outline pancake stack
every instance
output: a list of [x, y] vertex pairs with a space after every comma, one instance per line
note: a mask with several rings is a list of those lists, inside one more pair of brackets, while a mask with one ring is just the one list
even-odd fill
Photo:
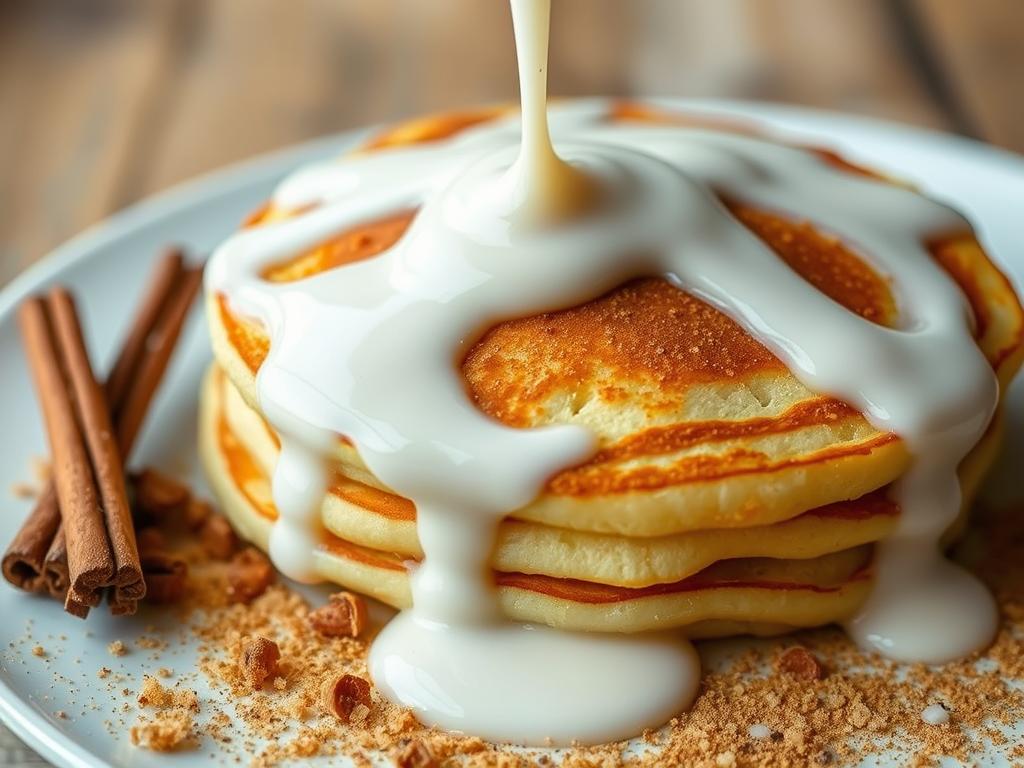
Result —
[[[855, 612], [872, 588], [872, 544], [895, 532], [901, 512], [888, 493], [912, 461], [899, 435], [879, 431], [846, 403], [807, 390], [773, 354], [720, 311], [662, 279], [653, 277], [630, 282], [589, 303], [559, 312], [508, 321], [484, 331], [460, 363], [468, 394], [484, 413], [513, 428], [576, 423], [596, 434], [600, 448], [588, 462], [551, 476], [540, 496], [502, 522], [491, 560], [502, 609], [510, 618], [573, 630], [630, 632], [679, 627], [692, 637], [774, 633], [843, 620]], [[241, 535], [265, 549], [276, 513], [269, 486], [281, 442], [260, 411], [255, 378], [270, 346], [264, 328], [233, 312], [223, 296], [208, 290], [207, 308], [216, 360], [204, 382], [200, 430], [201, 452], [211, 485]], [[339, 435], [333, 455], [331, 487], [321, 506], [323, 536], [314, 563], [322, 578], [403, 609], [411, 603], [409, 576], [421, 556], [413, 502], [394, 494], [369, 472], [350, 441]], [[885, 279], [849, 247], [798, 218], [723, 199], [724, 206], [810, 284], [867, 321], [895, 328], [900, 323], [899, 302]], [[969, 232], [940, 233], [930, 246], [935, 259], [960, 286], [975, 318], [975, 338], [1004, 386], [1021, 363], [1024, 314], [1012, 288]], [[282, 284], [376, 256], [401, 238], [416, 211], [401, 211], [366, 223], [264, 272], [263, 279]], [[361, 152], [439, 140], [503, 114], [500, 109], [414, 120], [375, 138]], [[964, 511], [946, 539], [958, 536], [975, 491], [998, 446], [999, 416], [960, 468]], [[681, 121], [685, 119], [630, 104], [611, 108], [609, 120]], [[256, 214], [247, 226], [263, 226], [293, 213], [270, 205]], [[822, 160], [854, 175], [870, 173], [821, 151]], [[409, 399], [416, 397], [416, 382], [400, 382]]]

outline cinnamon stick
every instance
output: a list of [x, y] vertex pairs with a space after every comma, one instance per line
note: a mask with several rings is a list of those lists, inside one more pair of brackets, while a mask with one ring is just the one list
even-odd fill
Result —
[[[105, 397], [92, 371], [73, 299], [66, 289], [58, 288], [50, 292], [47, 301], [59, 344], [63, 351], [71, 386], [105, 520], [105, 528], [113, 562], [113, 575], [107, 586], [113, 586], [120, 602], [136, 601], [144, 596], [145, 589], [127, 495], [121, 457]], [[85, 584], [75, 577], [77, 571], [69, 559], [73, 590], [85, 589]], [[68, 540], [69, 557], [74, 545], [72, 533], [65, 517], [65, 535]], [[85, 595], [91, 605], [92, 594]], [[90, 540], [86, 546], [94, 546]]]
[[180, 272], [175, 288], [166, 301], [162, 312], [147, 337], [145, 346], [146, 354], [140, 356], [124, 394], [115, 411], [118, 444], [125, 447], [123, 452], [126, 458], [135, 441], [149, 406], [166, 370], [187, 316], [202, 283], [202, 272], [198, 268]]
[[26, 591], [42, 591], [47, 589], [47, 577], [43, 572], [45, 559], [53, 544], [61, 521], [54, 484], [50, 480], [46, 486], [27, 522], [32, 522], [22, 526], [11, 543], [2, 562], [3, 574], [8, 582]]
[[[37, 504], [8, 548], [2, 560], [3, 575], [12, 585], [28, 591], [46, 591], [62, 600], [68, 589], [68, 573], [66, 541], [60, 523], [60, 512], [51, 477]], [[106, 384], [107, 401], [115, 411], [123, 399], [132, 377], [146, 351], [146, 343], [176, 287], [183, 269], [183, 255], [179, 249], [171, 249], [160, 259]], [[128, 456], [131, 442], [119, 442], [123, 458]]]
[[[118, 355], [105, 387], [106, 400], [109, 405], [122, 463], [127, 459], [150, 402], [166, 369], [183, 325], [201, 282], [202, 268], [185, 268], [181, 251], [176, 249], [169, 252], [159, 261]], [[55, 489], [52, 480], [3, 557], [3, 574], [14, 586], [31, 591], [45, 591], [63, 600], [69, 591], [68, 549]], [[112, 609], [117, 612], [135, 607], [131, 593], [119, 593], [114, 589]], [[71, 605], [79, 616], [87, 610], [78, 605], [83, 596], [75, 591]]]
[[30, 366], [43, 413], [53, 459], [55, 487], [66, 538], [71, 584], [65, 603], [66, 609], [77, 615], [87, 613], [89, 606], [98, 605], [102, 590], [114, 578], [114, 561], [108, 542], [100, 496], [78, 414], [69, 387], [70, 374], [46, 302], [34, 297], [23, 303], [18, 313]]
[[[43, 565], [43, 574], [44, 583], [42, 588], [54, 597], [63, 601], [70, 586], [70, 575], [68, 566], [66, 538], [62, 524], [58, 529], [51, 545], [46, 553]], [[59, 508], [56, 503], [56, 496], [54, 491], [54, 505], [59, 514]], [[26, 524], [31, 523], [31, 518]]]
[[[144, 354], [147, 342], [176, 287], [184, 268], [182, 252], [178, 249], [171, 249], [159, 260], [109, 374], [105, 386], [106, 397], [111, 408], [111, 415], [116, 424], [118, 411], [123, 403], [125, 395], [137, 367]], [[124, 454], [128, 454], [127, 443], [119, 442]]]

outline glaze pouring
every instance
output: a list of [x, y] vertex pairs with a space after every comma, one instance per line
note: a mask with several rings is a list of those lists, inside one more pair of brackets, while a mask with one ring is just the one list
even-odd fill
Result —
[[[995, 631], [995, 605], [978, 581], [944, 559], [937, 542], [959, 510], [958, 464], [985, 431], [998, 397], [996, 378], [972, 338], [970, 312], [959, 289], [934, 262], [924, 244], [930, 236], [968, 228], [956, 213], [911, 191], [838, 170], [811, 153], [755, 138], [692, 127], [612, 123], [599, 103], [546, 107], [546, 62], [550, 0], [512, 0], [522, 93], [522, 119], [500, 119], [427, 145], [379, 151], [303, 170], [280, 186], [274, 204], [306, 212], [235, 235], [214, 255], [206, 278], [237, 312], [262, 322], [272, 342], [257, 379], [260, 407], [283, 441], [272, 489], [279, 515], [269, 542], [271, 557], [286, 576], [313, 581], [312, 555], [322, 538], [318, 510], [329, 480], [327, 455], [340, 434], [351, 439], [375, 477], [416, 504], [417, 531], [425, 557], [412, 576], [413, 605], [384, 628], [371, 649], [370, 672], [381, 693], [413, 710], [422, 721], [494, 740], [536, 745], [617, 740], [659, 725], [690, 704], [699, 684], [699, 661], [684, 637], [568, 633], [505, 621], [498, 608], [489, 562], [499, 521], [536, 497], [550, 476], [593, 455], [594, 436], [574, 425], [522, 430], [503, 426], [478, 410], [467, 395], [457, 365], [481, 334], [499, 321], [577, 306], [637, 276], [661, 275], [724, 312], [781, 358], [806, 386], [854, 404], [877, 427], [901, 435], [916, 458], [895, 492], [902, 511], [898, 534], [879, 547], [875, 593], [847, 628], [859, 642], [898, 658], [941, 663], [988, 643]], [[718, 195], [801, 216], [850, 243], [893, 285], [904, 321], [896, 330], [874, 325], [818, 292], [729, 214]], [[262, 280], [262, 270], [369, 220], [411, 208], [419, 209], [405, 236], [377, 257], [286, 285]]]

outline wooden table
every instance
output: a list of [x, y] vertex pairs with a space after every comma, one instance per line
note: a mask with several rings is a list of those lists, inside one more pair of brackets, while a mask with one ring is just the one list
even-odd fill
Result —
[[[315, 136], [432, 110], [516, 98], [516, 74], [507, 4], [499, 0], [0, 0], [0, 284], [82, 228], [157, 190], [213, 168]], [[555, 0], [550, 71], [552, 95], [658, 95], [776, 100], [873, 115], [953, 131], [1024, 152], [1024, 0]], [[8, 733], [0, 733], [0, 766], [39, 762]]]

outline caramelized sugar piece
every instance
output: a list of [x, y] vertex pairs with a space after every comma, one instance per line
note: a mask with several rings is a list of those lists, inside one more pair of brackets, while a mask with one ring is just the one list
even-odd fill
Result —
[[278, 665], [281, 655], [278, 645], [267, 638], [257, 635], [246, 642], [243, 649], [242, 666], [246, 679], [255, 691], [262, 688], [267, 679], [273, 678], [277, 675]]
[[809, 681], [822, 679], [825, 673], [823, 667], [817, 658], [807, 649], [801, 646], [794, 646], [784, 651], [777, 659], [775, 665], [777, 672], [798, 680], [804, 680]]
[[238, 538], [227, 519], [223, 515], [211, 514], [199, 530], [200, 541], [205, 552], [214, 559], [227, 560], [234, 554], [238, 546]]
[[233, 557], [229, 567], [227, 576], [228, 584], [228, 597], [231, 602], [249, 603], [264, 593], [276, 578], [274, 569], [264, 554], [253, 547], [247, 547]]
[[367, 621], [367, 610], [365, 602], [361, 597], [349, 592], [340, 592], [330, 596], [329, 603], [309, 613], [309, 621], [312, 627], [321, 634], [328, 637], [358, 637], [366, 627]]
[[371, 690], [369, 682], [363, 678], [349, 674], [344, 674], [337, 678], [330, 678], [325, 681], [321, 689], [321, 705], [325, 712], [332, 715], [344, 723], [357, 722], [365, 720], [369, 713], [372, 705]]

